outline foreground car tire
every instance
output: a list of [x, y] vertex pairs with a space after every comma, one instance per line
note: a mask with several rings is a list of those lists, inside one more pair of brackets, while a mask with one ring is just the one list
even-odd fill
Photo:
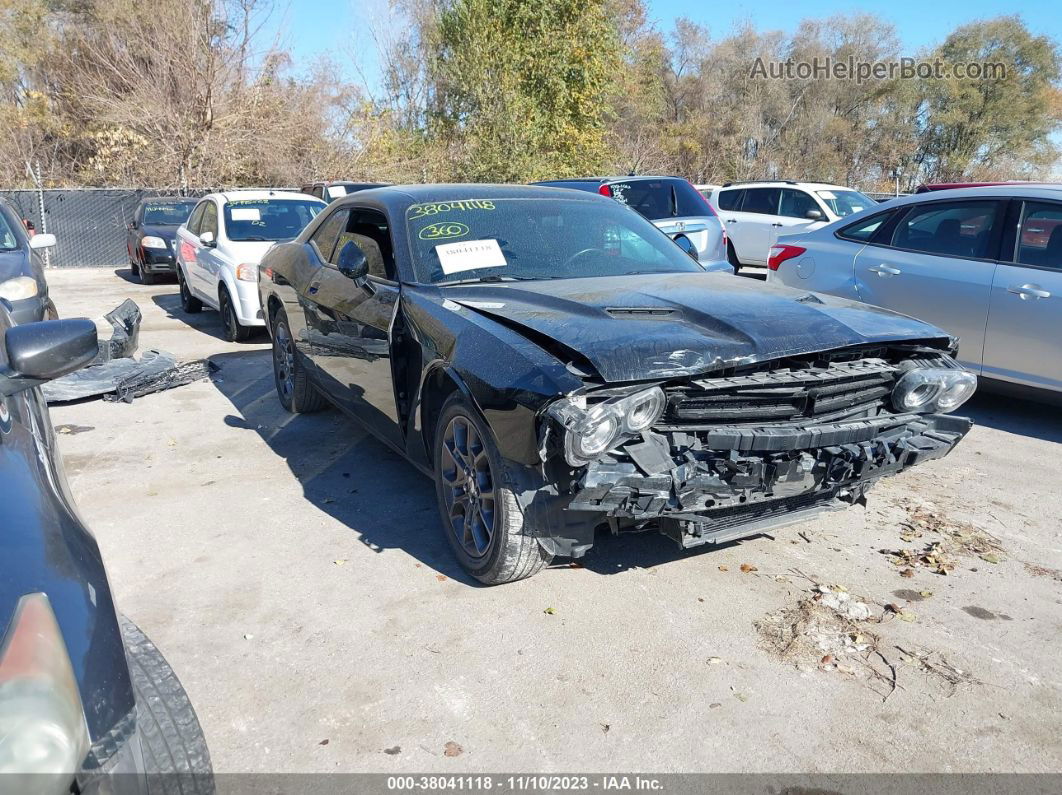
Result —
[[235, 312], [235, 307], [232, 299], [227, 289], [223, 288], [219, 291], [219, 308], [223, 323], [224, 337], [229, 342], [240, 342], [248, 340], [252, 333], [252, 329], [241, 324]]
[[121, 615], [120, 623], [137, 704], [137, 724], [140, 734], [146, 772], [147, 793], [175, 793], [179, 795], [212, 795], [215, 791], [211, 760], [203, 732], [194, 710], [179, 680], [161, 653], [133, 622]]
[[505, 480], [502, 460], [489, 428], [457, 392], [445, 404], [437, 424], [434, 451], [434, 467], [438, 504], [445, 533], [462, 567], [472, 576], [488, 585], [511, 582], [534, 575], [547, 565], [551, 558], [526, 526], [525, 518], [512, 490]]
[[181, 304], [183, 311], [190, 314], [197, 313], [202, 310], [202, 305], [201, 301], [192, 295], [188, 287], [182, 270], [178, 267], [177, 274]]
[[313, 413], [326, 407], [326, 401], [313, 385], [305, 368], [297, 357], [293, 340], [284, 310], [280, 309], [274, 315], [272, 321], [272, 344], [274, 379], [279, 399], [283, 407], [291, 413]]
[[139, 265], [137, 269], [141, 283], [145, 285], [151, 285], [155, 284], [157, 280], [155, 274], [147, 272], [143, 265]]

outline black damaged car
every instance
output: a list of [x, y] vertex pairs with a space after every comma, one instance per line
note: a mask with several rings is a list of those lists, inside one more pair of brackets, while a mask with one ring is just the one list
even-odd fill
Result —
[[685, 548], [737, 539], [860, 501], [879, 478], [949, 453], [970, 429], [971, 420], [950, 415], [973, 394], [977, 380], [952, 359], [956, 341], [934, 326], [871, 306], [702, 271], [698, 264], [641, 215], [605, 197], [552, 188], [476, 185], [425, 185], [373, 188], [336, 201], [292, 242], [274, 247], [262, 261], [258, 282], [272, 337], [275, 382], [282, 405], [296, 413], [335, 404], [433, 478], [447, 535], [463, 568], [484, 583], [508, 582], [536, 573], [555, 556], [581, 556], [591, 547], [599, 526], [618, 532], [657, 529]]

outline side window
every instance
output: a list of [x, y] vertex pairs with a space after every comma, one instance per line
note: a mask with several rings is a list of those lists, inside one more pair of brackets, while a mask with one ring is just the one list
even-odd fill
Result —
[[858, 242], [869, 242], [882, 227], [892, 216], [895, 211], [889, 211], [877, 214], [845, 227], [835, 233], [837, 237]]
[[780, 188], [755, 188], [746, 190], [746, 196], [741, 208], [742, 212], [772, 215], [777, 215], [780, 198]]
[[365, 255], [368, 263], [368, 272], [370, 276], [387, 280], [394, 280], [396, 272], [393, 255], [393, 248], [386, 217], [378, 211], [363, 209], [353, 209], [350, 213], [345, 229], [340, 233], [330, 261], [334, 264], [338, 264], [339, 255], [344, 245], [351, 241], [355, 242]]
[[1024, 202], [1022, 218], [1014, 261], [1021, 264], [1062, 270], [1062, 205], [1044, 202]]
[[218, 220], [217, 205], [212, 201], [207, 201], [203, 212], [199, 234], [210, 232], [214, 235], [215, 241], [218, 237]]
[[821, 209], [808, 193], [797, 189], [786, 188], [781, 190], [781, 197], [778, 215], [793, 218], [806, 219], [808, 211]]
[[893, 233], [892, 245], [900, 248], [945, 256], [965, 258], [983, 258], [989, 256], [989, 246], [993, 227], [997, 222], [999, 204], [995, 201], [959, 201], [955, 202], [934, 202], [914, 206], [899, 223]]
[[349, 214], [349, 210], [336, 210], [331, 216], [324, 220], [310, 239], [311, 244], [315, 247], [321, 260], [327, 262], [332, 262], [332, 256], [336, 241], [341, 231], [346, 228]]
[[203, 214], [206, 206], [209, 202], [202, 202], [194, 209], [187, 224], [187, 230], [194, 235], [198, 235], [200, 228]]
[[727, 211], [735, 211], [739, 210], [745, 191], [740, 189], [735, 189], [731, 190], [721, 190], [718, 195], [718, 203], [719, 209]]

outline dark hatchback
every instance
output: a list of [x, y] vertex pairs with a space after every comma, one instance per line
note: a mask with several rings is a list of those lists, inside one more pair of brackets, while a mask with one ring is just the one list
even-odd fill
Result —
[[55, 436], [39, 385], [80, 367], [95, 358], [98, 348], [95, 324], [87, 319], [56, 320], [13, 325], [8, 310], [0, 304], [0, 567], [0, 792], [39, 795], [167, 792], [206, 795], [214, 790], [209, 753], [198, 720], [179, 681], [159, 651], [131, 621], [116, 612], [97, 542], [78, 516], [63, 470]]
[[199, 200], [193, 198], [164, 196], [145, 199], [139, 204], [127, 229], [127, 249], [132, 272], [145, 284], [152, 284], [159, 275], [176, 275], [175, 241], [177, 228], [187, 220]]
[[954, 340], [928, 323], [853, 302], [706, 272], [639, 214], [597, 194], [551, 188], [492, 185], [431, 185], [372, 189], [335, 201], [292, 242], [275, 246], [261, 262], [258, 284], [272, 339], [275, 383], [282, 405], [296, 413], [337, 405], [434, 479], [443, 527], [462, 567], [484, 583], [502, 583], [535, 574], [555, 556], [581, 556], [593, 545], [598, 527], [620, 532], [657, 529], [685, 547], [733, 540], [854, 503], [880, 478], [950, 452], [972, 426], [970, 420], [951, 415], [976, 388], [976, 379], [953, 362]]
[[0, 199], [0, 299], [8, 301], [8, 309], [15, 323], [31, 322], [56, 317], [56, 310], [49, 297], [41, 251], [55, 246], [55, 236], [48, 234], [29, 235], [20, 217], [7, 201]]

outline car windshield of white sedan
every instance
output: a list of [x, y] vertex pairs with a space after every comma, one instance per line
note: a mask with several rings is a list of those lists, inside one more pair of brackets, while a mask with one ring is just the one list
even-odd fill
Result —
[[146, 205], [144, 211], [144, 223], [150, 225], [166, 225], [179, 226], [187, 220], [196, 204], [195, 200], [190, 202], [154, 203]]
[[237, 200], [227, 202], [224, 207], [225, 232], [229, 240], [237, 242], [260, 241], [286, 241], [294, 239], [311, 220], [327, 205], [318, 200], [274, 199], [257, 200]]
[[873, 206], [877, 203], [869, 197], [857, 191], [822, 190], [816, 192], [819, 197], [837, 217], [845, 217]]
[[406, 215], [417, 281], [424, 283], [447, 283], [475, 281], [500, 281], [609, 276], [640, 273], [701, 272], [702, 268], [664, 234], [637, 213], [617, 203], [550, 198], [460, 199], [415, 204], [408, 208]]

